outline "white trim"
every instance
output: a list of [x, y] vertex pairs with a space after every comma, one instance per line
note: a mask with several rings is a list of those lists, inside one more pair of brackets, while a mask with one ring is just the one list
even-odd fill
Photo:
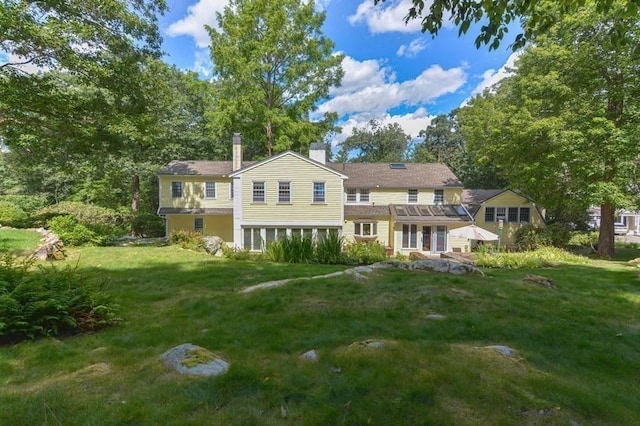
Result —
[[242, 175], [232, 179], [232, 183], [234, 187], [233, 210], [233, 224], [234, 246], [241, 248], [243, 245], [243, 237], [241, 224], [243, 216], [242, 191]]
[[[327, 186], [326, 181], [313, 180], [312, 184], [311, 199], [311, 204], [318, 204], [322, 205], [323, 204], [327, 204]], [[323, 196], [323, 200], [321, 201], [315, 201], [315, 185], [317, 184], [322, 184], [323, 186], [323, 190], [322, 192]]]
[[310, 164], [314, 165], [324, 170], [332, 173], [339, 176], [343, 179], [347, 179], [348, 176], [337, 171], [323, 164], [309, 158], [301, 155], [292, 151], [286, 151], [276, 155], [252, 165], [233, 172], [228, 175], [230, 177], [234, 177], [245, 172], [261, 166], [270, 162], [278, 159], [287, 155], [291, 155]]
[[343, 224], [343, 221], [315, 221], [311, 222], [305, 221], [243, 221], [237, 224], [241, 227], [249, 226], [254, 227], [260, 226], [267, 227], [283, 227], [287, 228], [310, 227], [338, 227], [342, 228]]
[[[203, 195], [204, 195], [203, 199], [212, 200], [214, 200], [218, 198], [218, 189], [217, 182], [213, 180], [203, 181]], [[208, 197], [207, 194], [207, 183], [213, 183], [213, 185], [214, 197]]]

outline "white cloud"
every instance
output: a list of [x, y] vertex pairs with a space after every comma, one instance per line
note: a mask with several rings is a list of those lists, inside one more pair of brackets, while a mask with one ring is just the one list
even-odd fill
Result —
[[216, 12], [222, 12], [225, 6], [229, 3], [228, 0], [199, 0], [196, 4], [189, 6], [187, 10], [187, 16], [169, 25], [166, 31], [169, 36], [174, 37], [185, 35], [193, 37], [198, 48], [208, 47], [210, 43], [210, 37], [204, 26], [207, 25], [217, 28]]
[[413, 4], [411, 0], [389, 1], [375, 5], [372, 0], [364, 0], [358, 7], [355, 14], [348, 17], [349, 24], [354, 25], [365, 22], [371, 33], [380, 33], [395, 32], [408, 33], [421, 31], [421, 22], [418, 18], [405, 23], [404, 19]]
[[[364, 0], [359, 5], [354, 15], [349, 16], [348, 20], [351, 25], [365, 23], [371, 33], [375, 34], [392, 32], [409, 33], [420, 32], [422, 28], [421, 19], [419, 18], [411, 20], [405, 24], [405, 18], [413, 4], [413, 0], [391, 0], [375, 5], [372, 0]], [[453, 25], [449, 19], [449, 15], [445, 15], [443, 21], [443, 27], [452, 27]], [[426, 1], [424, 7], [426, 11], [431, 5], [431, 1]]]
[[416, 139], [420, 131], [427, 127], [435, 116], [428, 114], [427, 110], [423, 107], [419, 107], [415, 111], [399, 115], [393, 115], [385, 113], [374, 115], [366, 113], [351, 116], [348, 120], [338, 123], [342, 128], [342, 132], [333, 136], [328, 142], [335, 148], [354, 132], [353, 131], [356, 127], [360, 128], [364, 127], [373, 119], [377, 120], [384, 126], [394, 123], [398, 123], [402, 128], [404, 132], [411, 136], [412, 139]]
[[466, 82], [466, 74], [461, 67], [452, 68], [447, 70], [438, 65], [433, 65], [426, 69], [415, 79], [402, 82], [393, 82], [388, 80], [382, 83], [371, 84], [351, 92], [341, 94], [320, 105], [318, 111], [322, 113], [335, 111], [341, 116], [347, 114], [367, 112], [373, 114], [380, 114], [399, 106], [417, 106], [432, 101], [438, 97], [448, 93], [454, 93]]
[[25, 73], [30, 74], [36, 74], [42, 72], [46, 72], [50, 70], [50, 66], [39, 65], [32, 62], [29, 62], [27, 58], [25, 57], [6, 52], [0, 51], [0, 65], [7, 63], [16, 64], [11, 67], [17, 69]]
[[390, 68], [384, 66], [382, 61], [374, 59], [369, 60], [359, 61], [349, 56], [345, 56], [342, 63], [342, 67], [344, 71], [344, 75], [341, 86], [332, 88], [330, 93], [333, 97], [347, 93], [352, 93], [370, 86], [377, 86], [385, 84], [387, 82], [395, 80], [395, 75]]
[[499, 70], [491, 69], [486, 70], [482, 75], [482, 81], [472, 90], [471, 95], [473, 96], [482, 93], [486, 89], [494, 85], [512, 74], [512, 71], [515, 67], [515, 63], [522, 53], [522, 51], [517, 51], [510, 55], [503, 66]]
[[424, 38], [416, 38], [409, 43], [409, 45], [401, 45], [396, 54], [398, 56], [404, 56], [409, 58], [413, 58], [420, 52], [424, 50], [428, 47], [428, 44]]

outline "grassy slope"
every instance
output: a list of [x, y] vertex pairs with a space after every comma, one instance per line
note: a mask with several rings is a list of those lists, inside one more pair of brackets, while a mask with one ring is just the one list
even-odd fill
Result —
[[8, 254], [24, 256], [33, 253], [39, 242], [42, 237], [38, 232], [6, 228], [0, 228], [0, 255], [8, 253]]
[[[340, 268], [225, 261], [174, 248], [87, 248], [73, 252], [69, 262], [98, 280], [109, 280], [108, 288], [117, 298], [125, 322], [117, 328], [61, 341], [51, 339], [0, 348], [0, 424], [301, 424], [568, 424], [571, 419], [581, 424], [633, 424], [640, 416], [637, 368], [640, 363], [640, 322], [637, 315], [640, 299], [638, 271], [611, 261], [533, 271], [490, 270], [485, 278], [396, 271], [379, 272], [365, 283], [356, 283], [349, 277], [293, 283], [280, 288], [239, 295], [237, 289], [266, 280], [326, 273]], [[233, 363], [228, 375], [213, 379], [181, 377], [166, 370], [156, 359], [163, 351], [184, 341], [202, 345]], [[554, 278], [559, 288], [552, 290], [521, 284], [522, 277], [530, 272]], [[519, 350], [520, 356], [512, 360], [475, 346], [503, 344]], [[388, 341], [383, 350], [348, 348], [352, 342], [372, 338]], [[321, 357], [317, 365], [300, 361], [297, 355], [314, 347]], [[446, 315], [444, 320], [425, 319], [430, 312]]]

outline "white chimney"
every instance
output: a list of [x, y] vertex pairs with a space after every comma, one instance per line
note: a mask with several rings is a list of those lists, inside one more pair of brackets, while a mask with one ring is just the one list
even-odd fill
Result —
[[319, 142], [315, 143], [311, 143], [309, 150], [309, 158], [322, 164], [326, 164], [326, 144]]
[[240, 133], [233, 133], [233, 140], [232, 163], [232, 171], [239, 170], [242, 166], [242, 162], [243, 160], [242, 155], [242, 146], [241, 137]]

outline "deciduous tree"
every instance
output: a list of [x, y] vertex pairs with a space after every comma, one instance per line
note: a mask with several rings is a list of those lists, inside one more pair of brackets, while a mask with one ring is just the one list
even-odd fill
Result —
[[[497, 89], [473, 100], [460, 114], [464, 137], [485, 159], [499, 163], [510, 182], [535, 198], [561, 219], [571, 210], [584, 209], [590, 204], [600, 204], [602, 213], [598, 249], [599, 254], [611, 257], [614, 252], [614, 215], [617, 208], [625, 207], [634, 197], [633, 171], [637, 166], [640, 153], [640, 128], [637, 118], [640, 113], [640, 82], [637, 78], [640, 58], [634, 48], [640, 41], [640, 32], [635, 19], [620, 20], [618, 13], [602, 14], [592, 5], [573, 15], [567, 16], [524, 53], [518, 62], [515, 75], [501, 84]], [[623, 37], [632, 42], [622, 45], [612, 43], [610, 33], [622, 25], [627, 29]]]
[[333, 128], [337, 114], [325, 114], [323, 119], [313, 122], [309, 115], [316, 110], [318, 101], [328, 96], [329, 88], [340, 84], [343, 73], [340, 64], [343, 56], [333, 53], [334, 43], [321, 33], [325, 15], [315, 10], [313, 2], [298, 0], [232, 0], [218, 17], [219, 29], [209, 28], [217, 92], [215, 109], [211, 115], [221, 137], [230, 138], [232, 132], [242, 132], [247, 157], [259, 158], [289, 149], [300, 150], [312, 142], [321, 140]]
[[338, 157], [354, 162], [401, 162], [405, 160], [409, 141], [411, 140], [410, 136], [406, 134], [398, 123], [390, 123], [384, 126], [378, 120], [371, 120], [366, 126], [354, 128], [352, 134], [344, 140], [340, 146], [340, 151]]

